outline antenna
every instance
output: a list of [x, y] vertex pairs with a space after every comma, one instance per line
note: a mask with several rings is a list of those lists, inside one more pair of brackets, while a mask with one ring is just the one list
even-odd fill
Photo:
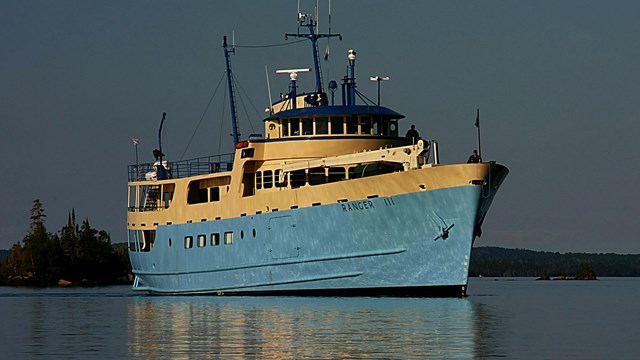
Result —
[[269, 100], [269, 111], [270, 115], [273, 114], [272, 97], [270, 88], [270, 84], [267, 65], [265, 65], [265, 71], [267, 84]]
[[389, 80], [391, 79], [387, 76], [382, 77], [377, 75], [370, 77], [371, 82], [372, 81], [377, 81], [378, 98], [377, 105], [380, 106], [380, 82]]
[[297, 108], [296, 90], [297, 86], [296, 84], [299, 71], [300, 72], [308, 72], [312, 70], [309, 68], [301, 68], [299, 69], [295, 69], [277, 70], [276, 73], [279, 74], [288, 73], [290, 77], [291, 82], [290, 87], [290, 92], [289, 96], [291, 101], [291, 104], [293, 109]]

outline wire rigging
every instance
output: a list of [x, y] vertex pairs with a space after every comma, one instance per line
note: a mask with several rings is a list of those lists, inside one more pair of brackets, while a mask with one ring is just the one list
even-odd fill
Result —
[[180, 160], [184, 159], [184, 157], [190, 146], [192, 141], [196, 135], [197, 131], [201, 124], [211, 104], [219, 89], [221, 83], [224, 78], [224, 72], [223, 74], [218, 82], [218, 83], [200, 119], [195, 128], [193, 133], [186, 146], [184, 151], [181, 156]]

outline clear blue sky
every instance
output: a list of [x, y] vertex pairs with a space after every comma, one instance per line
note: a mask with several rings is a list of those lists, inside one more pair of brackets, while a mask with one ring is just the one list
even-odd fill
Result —
[[[422, 136], [439, 141], [442, 162], [464, 162], [476, 144], [475, 110], [481, 108], [482, 157], [505, 164], [512, 170], [491, 209], [477, 244], [552, 251], [640, 253], [637, 219], [640, 215], [639, 168], [632, 142], [640, 139], [640, 40], [640, 3], [633, 1], [332, 1], [332, 32], [342, 32], [343, 40], [330, 40], [331, 59], [322, 65], [326, 81], [344, 76], [347, 49], [356, 49], [359, 90], [375, 99], [376, 84], [368, 79], [374, 74], [392, 77], [382, 84], [382, 103], [406, 115], [401, 131], [415, 123]], [[225, 69], [220, 40], [234, 31], [237, 45], [283, 44], [285, 32], [296, 32], [297, 1], [4, 1], [0, 17], [0, 149], [3, 156], [0, 197], [0, 248], [6, 249], [26, 235], [32, 199], [40, 198], [48, 215], [46, 225], [51, 232], [59, 230], [73, 207], [80, 218], [89, 218], [94, 227], [109, 231], [114, 242], [126, 241], [126, 165], [136, 162], [131, 137], [140, 138], [140, 161], [151, 161], [162, 111], [168, 113], [163, 146], [170, 160], [210, 155], [231, 149], [229, 114], [221, 89], [199, 127], [200, 119]], [[312, 66], [308, 43], [268, 49], [239, 48], [233, 58], [233, 70], [245, 94], [245, 106], [239, 106], [242, 133], [262, 132], [262, 111], [268, 103], [264, 68], [268, 65], [273, 95], [286, 91], [287, 77], [275, 74], [275, 69]], [[312, 88], [313, 76], [301, 74], [301, 87]], [[322, 3], [320, 22], [326, 32], [326, 3]], [[303, 10], [312, 11], [312, 1], [302, 1]]]

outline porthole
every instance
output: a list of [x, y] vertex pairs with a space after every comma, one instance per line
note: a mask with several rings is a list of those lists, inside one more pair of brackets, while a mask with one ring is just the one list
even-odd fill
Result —
[[245, 238], [244, 237], [244, 232], [245, 231], [241, 230], [241, 239]]
[[253, 236], [255, 239], [256, 235], [256, 231], [254, 227], [253, 232]]
[[170, 248], [172, 245], [172, 240], [170, 237], [168, 242], [169, 246]]

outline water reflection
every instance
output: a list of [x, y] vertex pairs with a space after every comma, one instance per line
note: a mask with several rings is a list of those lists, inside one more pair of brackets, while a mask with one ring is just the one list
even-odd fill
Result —
[[422, 358], [426, 357], [447, 358], [501, 357], [501, 350], [496, 347], [498, 335], [498, 319], [493, 315], [490, 307], [464, 299], [323, 298], [267, 297], [263, 298], [233, 297], [137, 297], [128, 303], [128, 349], [130, 357], [183, 359], [196, 357], [213, 356], [276, 358]]

